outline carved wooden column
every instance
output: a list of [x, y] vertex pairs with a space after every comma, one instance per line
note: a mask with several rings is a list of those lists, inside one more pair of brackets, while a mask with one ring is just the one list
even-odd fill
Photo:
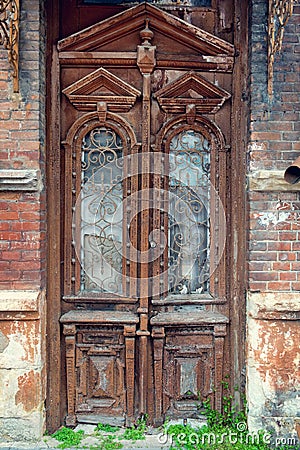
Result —
[[156, 64], [155, 53], [156, 47], [151, 45], [150, 41], [153, 37], [153, 33], [148, 26], [148, 20], [146, 20], [146, 26], [140, 33], [142, 40], [142, 45], [137, 47], [137, 64], [143, 77], [142, 121], [142, 178], [140, 203], [141, 219], [141, 272], [140, 279], [140, 303], [138, 311], [140, 315], [140, 328], [136, 335], [140, 335], [139, 342], [139, 375], [140, 413], [147, 413], [148, 369], [148, 338], [150, 334], [148, 330], [149, 292], [149, 263], [148, 258], [150, 226], [149, 220], [150, 194], [150, 130], [151, 86], [150, 76]]
[[125, 325], [124, 328], [125, 343], [126, 379], [126, 383], [127, 417], [127, 425], [131, 426], [134, 420], [134, 377], [135, 369], [134, 371], [135, 357], [135, 337], [136, 325]]
[[215, 409], [221, 412], [222, 408], [222, 384], [221, 384], [223, 376], [224, 352], [224, 340], [226, 333], [226, 324], [219, 324], [214, 326], [214, 330], [215, 358]]
[[65, 336], [66, 350], [66, 360], [67, 382], [67, 409], [66, 426], [76, 426], [75, 403], [76, 382], [75, 373], [75, 346], [76, 324], [65, 324], [63, 330]]
[[163, 327], [155, 327], [152, 332], [154, 353], [154, 375], [155, 397], [155, 421], [157, 422], [162, 415], [162, 402], [163, 390], [162, 392], [163, 386], [163, 352], [165, 332]]

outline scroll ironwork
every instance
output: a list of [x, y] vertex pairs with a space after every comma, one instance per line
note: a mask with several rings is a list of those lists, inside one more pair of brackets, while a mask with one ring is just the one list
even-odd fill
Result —
[[19, 0], [0, 0], [0, 44], [4, 46], [8, 51], [8, 58], [13, 70], [13, 92], [19, 92], [19, 19], [20, 13]]
[[[82, 144], [82, 155], [81, 172], [82, 180], [81, 203], [81, 264], [86, 269], [81, 272], [81, 287], [83, 291], [117, 292], [121, 289], [122, 279], [122, 238], [123, 218], [122, 211], [123, 189], [122, 180], [123, 170], [121, 161], [123, 146], [121, 139], [113, 129], [98, 127], [89, 132], [84, 138]], [[108, 164], [109, 170], [99, 170]], [[93, 274], [91, 278], [86, 274]]]
[[268, 32], [268, 92], [269, 96], [272, 96], [273, 90], [273, 80], [274, 64], [275, 54], [281, 50], [283, 40], [284, 30], [293, 12], [293, 6], [298, 0], [269, 0]]
[[209, 278], [209, 203], [210, 181], [210, 146], [208, 140], [201, 134], [192, 130], [185, 130], [173, 137], [170, 147], [169, 200], [169, 254], [168, 258], [169, 272], [169, 292], [187, 294], [207, 292], [209, 288], [208, 284]]

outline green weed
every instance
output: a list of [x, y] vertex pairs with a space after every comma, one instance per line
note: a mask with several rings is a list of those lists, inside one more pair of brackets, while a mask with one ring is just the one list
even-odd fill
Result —
[[123, 435], [122, 436], [123, 439], [135, 441], [138, 440], [144, 440], [145, 438], [145, 433], [147, 429], [147, 415], [144, 415], [143, 417], [137, 420], [136, 426], [131, 427], [126, 429]]
[[119, 431], [119, 427], [108, 425], [110, 424], [105, 424], [99, 423], [96, 427], [96, 432], [99, 431], [108, 432], [113, 433]]
[[75, 431], [71, 429], [66, 427], [63, 427], [57, 431], [51, 436], [60, 442], [58, 446], [58, 448], [64, 449], [72, 447], [78, 447], [82, 440], [84, 436], [84, 431], [81, 430], [76, 432]]
[[120, 449], [123, 447], [122, 443], [118, 442], [116, 436], [112, 435], [107, 435], [109, 436], [104, 436], [99, 439], [101, 439], [98, 446], [97, 444], [96, 446], [93, 445], [89, 447], [89, 450], [111, 450]]

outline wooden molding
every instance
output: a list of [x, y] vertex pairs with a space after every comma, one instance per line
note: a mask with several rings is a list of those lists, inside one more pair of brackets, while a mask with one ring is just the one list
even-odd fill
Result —
[[161, 33], [166, 37], [200, 53], [200, 55], [209, 55], [214, 56], [219, 55], [234, 56], [234, 49], [233, 45], [225, 41], [158, 8], [148, 3], [142, 3], [116, 15], [100, 22], [80, 32], [74, 34], [58, 42], [58, 48], [59, 52], [82, 51], [80, 52], [100, 51], [104, 46], [123, 39], [125, 35], [139, 32], [144, 28], [145, 20], [148, 20], [150, 28], [155, 32]]
[[185, 113], [187, 106], [193, 104], [197, 113], [216, 113], [227, 99], [230, 98], [230, 94], [226, 91], [213, 84], [201, 76], [193, 72], [189, 72], [164, 87], [154, 94], [163, 110], [168, 113]]
[[102, 67], [82, 78], [69, 86], [62, 91], [77, 110], [88, 111], [97, 109], [97, 103], [106, 103], [107, 109], [108, 110], [116, 112], [125, 112], [129, 111], [136, 101], [136, 98], [141, 95], [139, 91]]

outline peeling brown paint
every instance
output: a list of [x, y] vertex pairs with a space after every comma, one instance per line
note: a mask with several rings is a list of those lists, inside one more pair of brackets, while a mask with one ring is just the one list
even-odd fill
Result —
[[38, 391], [40, 384], [40, 374], [32, 370], [23, 375], [18, 377], [18, 385], [19, 389], [15, 396], [15, 401], [16, 405], [21, 403], [25, 411], [29, 412], [37, 408], [39, 404], [39, 398], [40, 396]]
[[38, 354], [38, 347], [40, 342], [40, 338], [39, 323], [38, 321], [3, 321], [1, 324], [1, 331], [5, 337], [6, 337], [10, 340], [13, 340], [21, 345], [23, 349], [21, 356], [23, 361], [25, 361], [29, 363], [33, 363]]
[[288, 391], [294, 388], [300, 378], [300, 371], [299, 362], [300, 358], [299, 351], [299, 340], [300, 338], [299, 325], [297, 321], [276, 321], [272, 322], [268, 321], [259, 321], [260, 328], [259, 329], [258, 344], [256, 349], [253, 349], [254, 357], [257, 367], [262, 379], [275, 389], [275, 391]]

